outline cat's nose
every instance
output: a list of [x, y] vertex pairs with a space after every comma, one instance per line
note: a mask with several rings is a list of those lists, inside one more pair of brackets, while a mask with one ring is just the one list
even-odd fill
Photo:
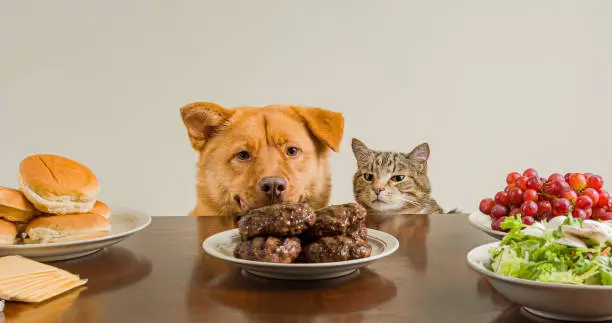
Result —
[[374, 188], [374, 191], [376, 195], [380, 195], [384, 190], [383, 188]]

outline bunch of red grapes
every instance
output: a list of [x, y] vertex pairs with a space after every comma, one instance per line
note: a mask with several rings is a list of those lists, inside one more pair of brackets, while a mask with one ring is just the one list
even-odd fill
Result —
[[540, 177], [535, 169], [530, 168], [521, 173], [513, 172], [507, 175], [506, 180], [507, 185], [503, 191], [497, 193], [494, 198], [486, 198], [481, 201], [479, 208], [481, 212], [490, 216], [492, 221], [491, 229], [499, 231], [506, 231], [499, 226], [506, 218], [520, 213], [523, 224], [530, 225], [536, 221], [547, 220], [557, 216], [567, 216], [570, 212], [574, 218], [601, 220], [612, 220], [612, 199], [607, 191], [603, 190], [603, 180], [601, 176], [585, 173], [568, 173], [564, 176], [556, 173], [551, 175], [547, 178]]

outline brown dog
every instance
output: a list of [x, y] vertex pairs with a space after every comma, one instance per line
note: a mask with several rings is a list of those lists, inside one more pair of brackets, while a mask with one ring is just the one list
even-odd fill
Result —
[[181, 114], [193, 147], [199, 154], [197, 182], [197, 205], [190, 215], [240, 215], [251, 209], [281, 202], [305, 202], [316, 208], [326, 207], [329, 201], [331, 182], [329, 170], [329, 150], [338, 151], [344, 128], [344, 119], [342, 114], [321, 109], [284, 105], [273, 105], [262, 108], [246, 107], [227, 109], [213, 103], [197, 102], [181, 107]]

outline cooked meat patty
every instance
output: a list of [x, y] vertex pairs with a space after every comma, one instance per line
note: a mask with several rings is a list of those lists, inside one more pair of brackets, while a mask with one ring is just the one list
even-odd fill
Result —
[[316, 216], [314, 210], [306, 204], [301, 203], [295, 204], [279, 204], [267, 206], [257, 209], [252, 210], [238, 221], [238, 226], [241, 237], [244, 240], [258, 236], [279, 236], [279, 237], [299, 235], [314, 224], [316, 220]]
[[365, 219], [367, 212], [362, 206], [356, 203], [346, 203], [348, 204], [334, 205], [316, 211], [316, 222], [311, 230], [311, 236], [316, 237], [321, 237], [345, 235], [355, 238], [367, 239], [367, 230], [365, 224]]
[[282, 263], [291, 263], [297, 258], [301, 251], [301, 243], [299, 238], [291, 237], [286, 238], [268, 237], [256, 237], [252, 239], [240, 242], [234, 250], [234, 256], [241, 259], [265, 262]]
[[335, 237], [324, 237], [306, 246], [304, 250], [306, 261], [316, 263], [333, 262], [364, 258], [369, 257], [371, 253], [371, 247], [365, 240], [357, 238], [353, 238], [345, 236], [337, 236]]

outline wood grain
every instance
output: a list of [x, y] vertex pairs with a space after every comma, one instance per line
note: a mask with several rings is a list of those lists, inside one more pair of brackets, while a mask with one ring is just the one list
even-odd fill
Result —
[[6, 322], [290, 322], [511, 322], [537, 322], [520, 310], [520, 306], [510, 303], [494, 291], [489, 284], [466, 266], [465, 255], [472, 247], [494, 240], [469, 226], [466, 215], [406, 215], [402, 216], [369, 216], [368, 226], [393, 234], [401, 243], [396, 253], [361, 270], [359, 274], [339, 279], [315, 282], [293, 282], [269, 280], [250, 276], [230, 265], [204, 254], [200, 245], [207, 236], [235, 227], [235, 219], [216, 217], [156, 217], [148, 229], [117, 245], [89, 257], [53, 264], [90, 280], [86, 288], [37, 306], [9, 303], [5, 311]]

